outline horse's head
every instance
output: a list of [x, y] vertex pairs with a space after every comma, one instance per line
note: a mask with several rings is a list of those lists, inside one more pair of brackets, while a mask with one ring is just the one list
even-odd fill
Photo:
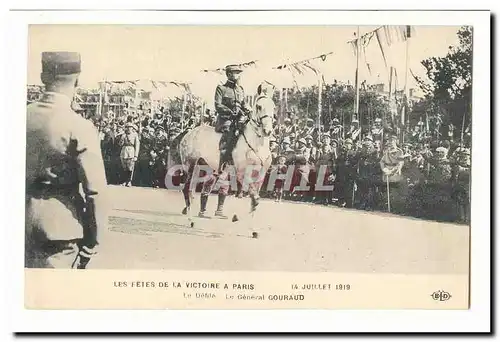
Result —
[[263, 82], [258, 86], [257, 93], [258, 96], [256, 101], [255, 110], [252, 115], [251, 119], [264, 136], [269, 137], [273, 130], [273, 120], [275, 105], [272, 99], [275, 87], [269, 82]]

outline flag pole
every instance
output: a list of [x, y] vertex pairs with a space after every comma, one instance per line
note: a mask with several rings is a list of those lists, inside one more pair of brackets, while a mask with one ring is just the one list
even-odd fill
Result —
[[[359, 109], [359, 68], [360, 42], [361, 44], [360, 37], [360, 28], [358, 24], [357, 28], [356, 41], [356, 61], [355, 82], [355, 86], [356, 94], [354, 108], [354, 114], [359, 121], [358, 115]], [[354, 118], [355, 117], [351, 116], [351, 123]], [[360, 124], [361, 126], [361, 121]]]
[[317, 124], [317, 128], [318, 132], [321, 132], [321, 118], [322, 100], [322, 85], [323, 87], [322, 80], [322, 75], [319, 75], [318, 84], [318, 109]]
[[404, 143], [405, 133], [407, 126], [407, 122], [409, 125], [409, 113], [406, 112], [408, 107], [408, 98], [409, 96], [408, 91], [408, 87], [407, 83], [408, 79], [409, 57], [409, 40], [411, 36], [411, 26], [406, 26], [406, 40], [405, 45], [406, 43], [405, 50], [406, 50], [405, 55], [405, 68], [404, 91], [404, 99], [402, 115], [401, 120], [402, 128], [402, 142]]

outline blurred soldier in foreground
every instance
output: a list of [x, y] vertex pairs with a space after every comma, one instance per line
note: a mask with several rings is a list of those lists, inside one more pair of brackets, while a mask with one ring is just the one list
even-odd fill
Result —
[[70, 108], [80, 72], [80, 54], [71, 52], [43, 52], [42, 57], [42, 70], [41, 79], [47, 89], [39, 102], [31, 104], [27, 109], [26, 211], [25, 234], [25, 266], [31, 268], [84, 268], [96, 251], [99, 240], [99, 233], [105, 230], [108, 218], [104, 193], [107, 186], [98, 133], [92, 123], [78, 115]]

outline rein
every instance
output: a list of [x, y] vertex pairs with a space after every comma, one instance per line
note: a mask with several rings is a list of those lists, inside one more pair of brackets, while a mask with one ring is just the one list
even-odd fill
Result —
[[[266, 114], [258, 119], [256, 119], [252, 117], [246, 122], [245, 126], [249, 123], [253, 124], [258, 128], [262, 126], [262, 120], [266, 118], [271, 117], [270, 116]], [[264, 161], [260, 157], [257, 152], [248, 140], [243, 130], [241, 135], [242, 135], [245, 141], [248, 146], [255, 154], [259, 159], [262, 167], [264, 165]], [[256, 130], [255, 133], [257, 137], [262, 138], [262, 134], [259, 134]], [[265, 98], [262, 96], [256, 99], [257, 102], [260, 98]]]

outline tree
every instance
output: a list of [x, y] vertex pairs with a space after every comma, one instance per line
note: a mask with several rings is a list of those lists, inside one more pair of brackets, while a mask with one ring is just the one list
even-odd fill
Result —
[[[354, 112], [355, 89], [350, 85], [335, 81], [330, 84], [325, 84], [322, 91], [321, 122], [324, 127], [328, 127], [334, 118], [338, 118], [340, 122], [346, 126], [350, 124], [351, 120], [351, 116]], [[314, 86], [300, 89], [288, 89], [287, 98], [287, 108], [295, 113], [295, 119], [300, 122], [304, 122], [308, 117], [316, 121], [318, 114], [318, 86]], [[389, 112], [388, 104], [374, 91], [370, 89], [360, 89], [360, 104], [359, 108], [360, 120], [360, 124], [367, 128], [378, 117], [383, 118], [385, 114]], [[279, 90], [274, 95], [273, 100], [279, 105]]]
[[444, 124], [452, 123], [460, 132], [464, 118], [466, 127], [470, 121], [471, 115], [472, 91], [472, 61], [473, 51], [472, 42], [473, 36], [472, 27], [468, 26], [463, 26], [457, 33], [460, 43], [456, 46], [450, 46], [447, 54], [443, 57], [433, 57], [426, 59], [421, 62], [426, 69], [426, 75], [430, 82], [426, 82], [418, 77], [417, 80], [426, 97], [430, 104], [431, 111], [429, 114], [432, 118], [439, 117]]

